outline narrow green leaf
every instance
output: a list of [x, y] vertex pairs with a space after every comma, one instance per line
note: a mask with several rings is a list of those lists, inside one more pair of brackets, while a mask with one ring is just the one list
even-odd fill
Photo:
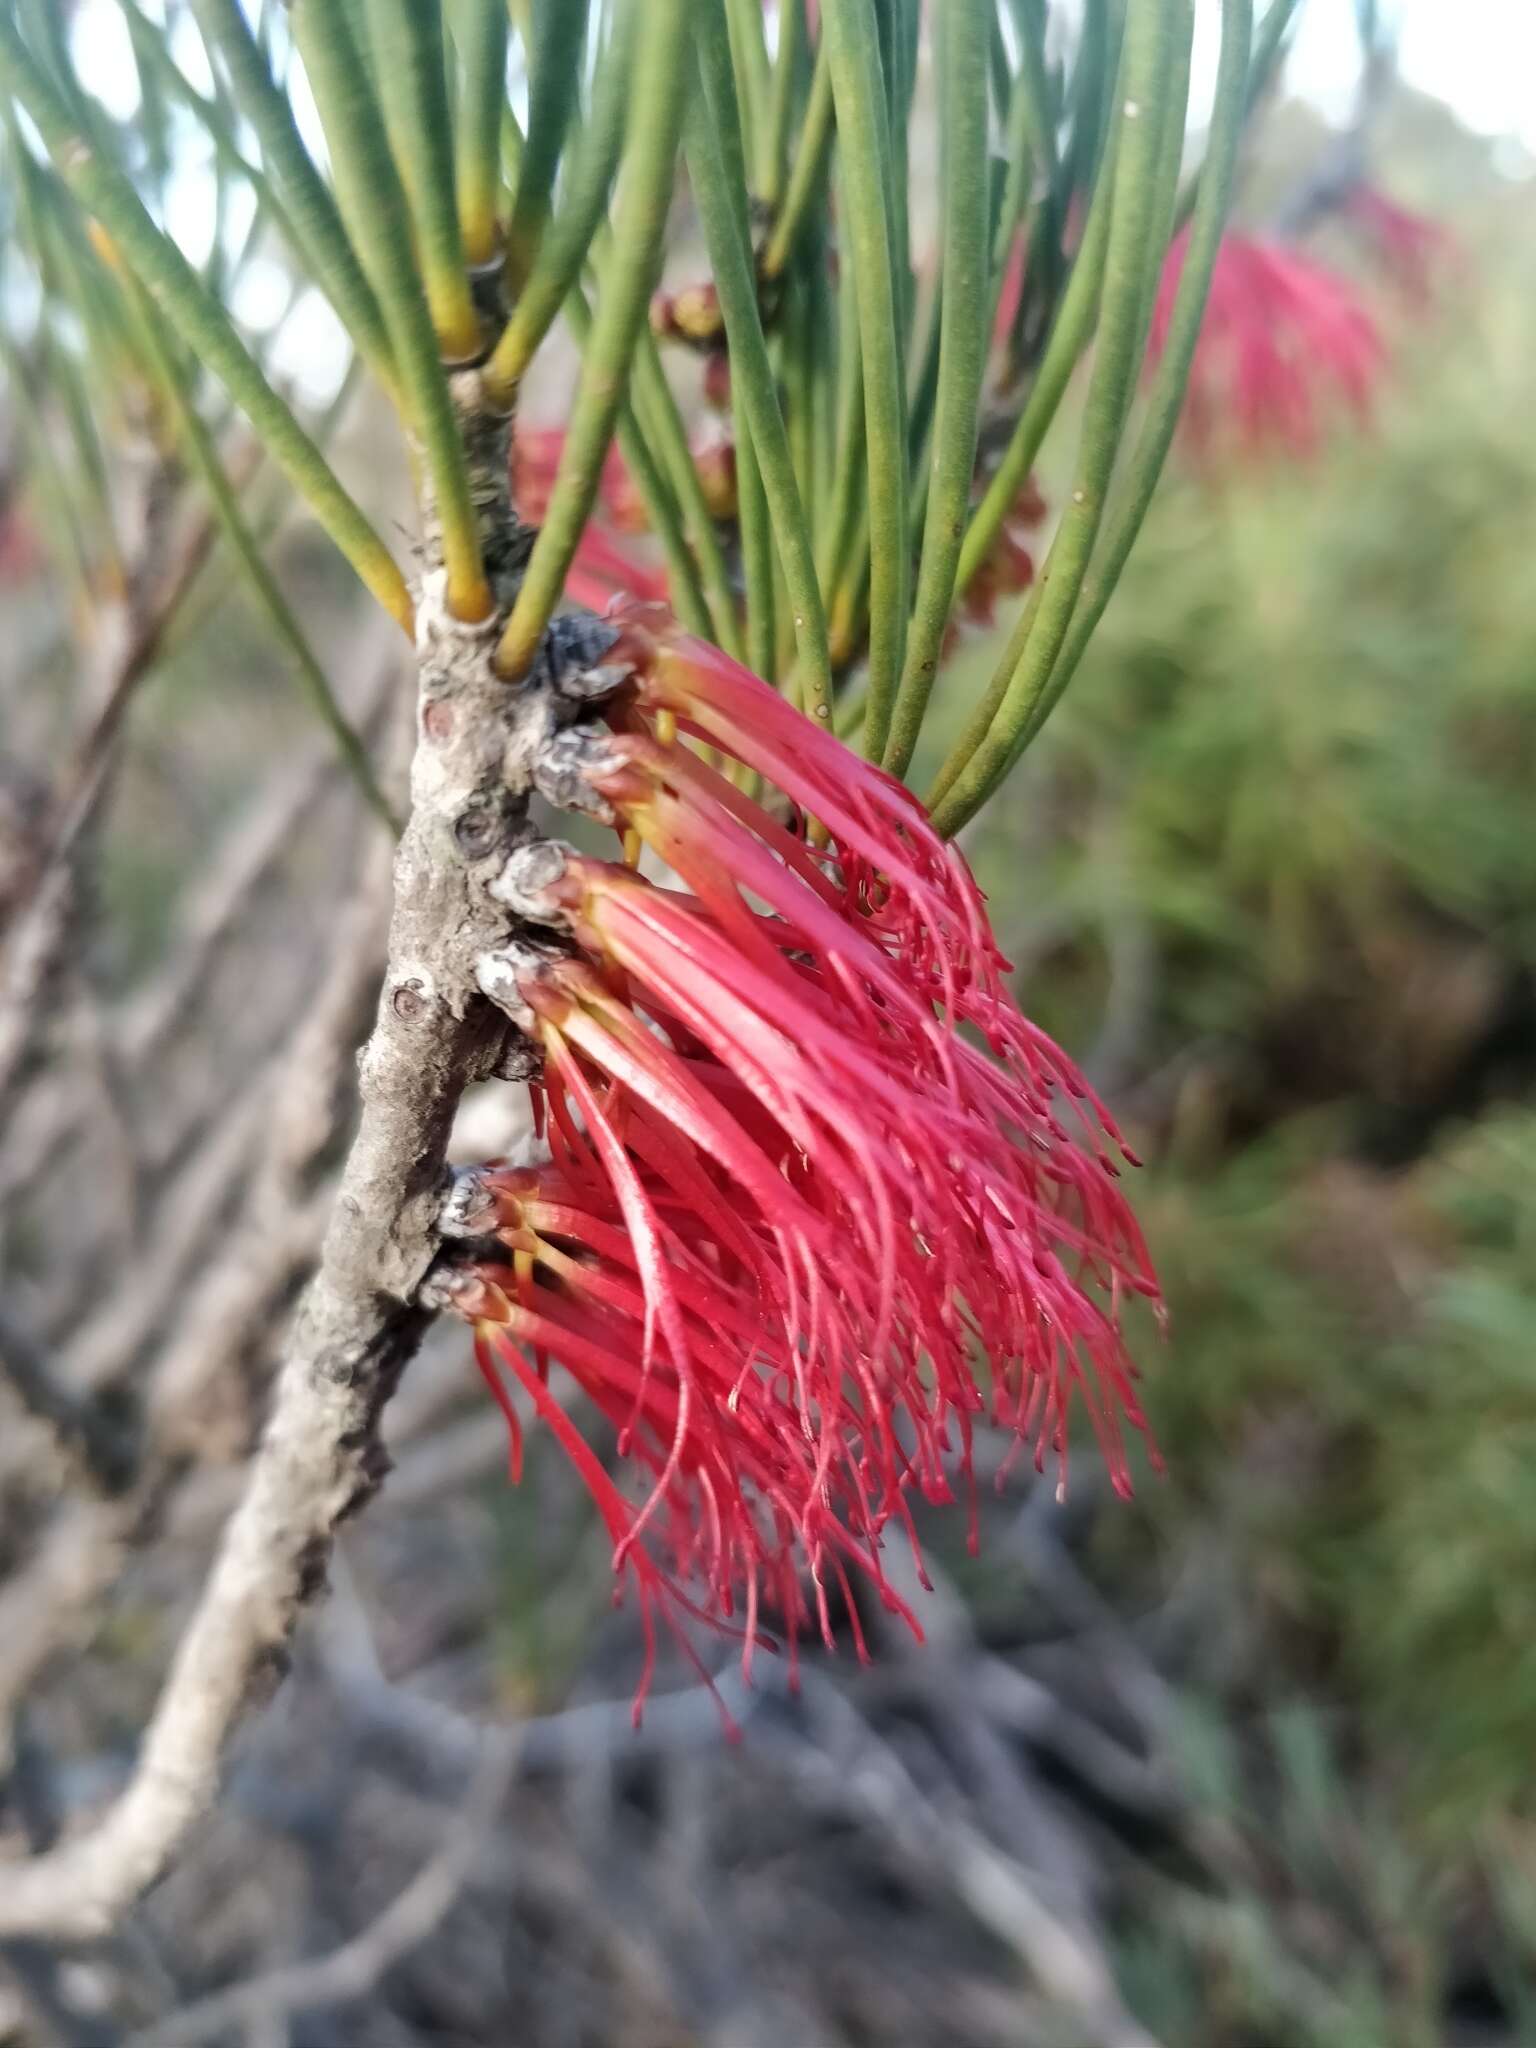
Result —
[[1047, 685], [1020, 733], [1018, 752], [1030, 743], [1069, 684], [1124, 568], [1149, 509], [1178, 422], [1231, 194], [1243, 122], [1252, 0], [1223, 0], [1223, 29], [1214, 104], [1200, 183], [1164, 348], [1151, 388], [1143, 428], [1109, 517], [1101, 546], [1090, 567], [1068, 637]]
[[744, 144], [747, 169], [746, 192], [762, 198], [771, 182], [772, 112], [773, 79], [764, 36], [764, 10], [761, 0], [723, 0], [728, 28], [728, 40], [738, 106], [738, 120]]
[[962, 547], [956, 585], [963, 593], [987, 558], [1025, 482], [1064, 397], [1070, 378], [1092, 333], [1097, 315], [1114, 193], [1114, 137], [1084, 224], [1083, 238], [1028, 397], [1000, 461], [970, 521]]
[[766, 141], [760, 173], [760, 198], [765, 206], [776, 209], [782, 196], [788, 161], [790, 136], [807, 46], [806, 0], [783, 0], [778, 17], [778, 47], [775, 54]]
[[[706, 639], [714, 636], [694, 557], [689, 550], [677, 497], [638, 423], [632, 401], [626, 400], [618, 415], [617, 434], [619, 449], [644, 505], [650, 525], [662, 545], [668, 566], [669, 594], [678, 617], [688, 629]], [[585, 347], [591, 326], [591, 315], [583, 291], [579, 287], [570, 292], [565, 311], [578, 343]]]
[[698, 474], [679, 407], [667, 381], [654, 335], [642, 328], [632, 365], [632, 395], [635, 414], [677, 500], [688, 541], [697, 565], [711, 623], [711, 637], [736, 659], [743, 659], [745, 650], [730, 572], [711, 511]]
[[764, 280], [776, 280], [784, 274], [803, 230], [823, 198], [834, 130], [834, 105], [831, 70], [824, 36], [818, 50], [807, 105], [781, 206], [777, 210], [759, 261], [759, 270]]

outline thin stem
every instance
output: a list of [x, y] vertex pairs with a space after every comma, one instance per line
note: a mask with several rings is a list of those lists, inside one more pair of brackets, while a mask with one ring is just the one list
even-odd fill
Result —
[[465, 259], [477, 269], [494, 261], [500, 247], [501, 165], [501, 120], [507, 97], [508, 11], [504, 0], [464, 0], [458, 39], [463, 61], [463, 78], [457, 113], [456, 195]]
[[512, 680], [523, 676], [533, 659], [561, 595], [564, 580], [599, 488], [601, 467], [627, 385], [632, 357], [657, 277], [671, 197], [689, 55], [692, 0], [648, 0], [646, 35], [640, 39], [635, 70], [633, 112], [624, 152], [615, 225], [564, 447], [542, 527], [497, 653], [497, 667]]
[[83, 207], [101, 222], [183, 341], [218, 377], [364, 584], [409, 632], [413, 610], [403, 576], [385, 545], [280, 397], [273, 391], [220, 306], [213, 300], [177, 247], [155, 225], [123, 173], [91, 145], [22, 42], [13, 20], [0, 12], [0, 83], [21, 102], [42, 136], [63, 179]]
[[291, 18], [296, 44], [316, 100], [329, 148], [338, 196], [368, 276], [381, 303], [431, 485], [447, 576], [447, 603], [454, 616], [467, 621], [484, 620], [492, 609], [460, 432], [421, 283], [413, 265], [403, 259], [411, 240], [411, 222], [371, 84], [342, 5], [336, 0], [293, 0]]
[[716, 6], [705, 0], [698, 10], [698, 57], [704, 93], [688, 129], [687, 150], [692, 182], [730, 346], [733, 404], [739, 399], [766, 497], [768, 516], [792, 613], [802, 700], [811, 714], [825, 721], [830, 715], [830, 668], [825, 617], [810, 534], [761, 319], [746, 230], [745, 191], [730, 183], [728, 164], [740, 144], [725, 23]]
[[480, 325], [470, 294], [456, 198], [452, 135], [447, 97], [440, 0], [368, 0], [368, 18], [386, 130], [408, 202], [417, 259], [440, 355], [453, 362], [472, 361], [480, 351]]
[[942, 303], [932, 462], [912, 630], [884, 761], [889, 772], [902, 777], [910, 765], [930, 696], [951, 607], [973, 476], [979, 402], [988, 338], [988, 211], [987, 82], [989, 5], [986, 0], [951, 0], [942, 18]]
[[298, 130], [287, 94], [276, 85], [261, 49], [250, 30], [239, 0], [192, 0], [197, 21], [207, 47], [222, 62], [238, 109], [256, 133], [265, 167], [282, 201], [282, 219], [290, 229], [306, 269], [327, 295], [353, 341], [388, 393], [397, 396], [398, 378], [381, 309], [349, 241], [334, 200], [314, 164]]
[[557, 170], [566, 135], [578, 98], [582, 54], [587, 30], [588, 0], [536, 0], [530, 82], [529, 125], [505, 244], [508, 288], [516, 292], [528, 276], [549, 217]]
[[905, 393], [901, 351], [900, 302], [894, 270], [889, 137], [878, 33], [872, 0], [823, 0], [823, 31], [829, 50], [847, 220], [846, 229], [858, 302], [863, 375], [871, 552], [871, 621], [865, 751], [874, 760], [883, 755], [903, 659], [910, 575], [907, 502]]
[[635, 41], [644, 0], [617, 0], [612, 33], [598, 66], [590, 110], [567, 173], [564, 204], [542, 238], [514, 310], [484, 370], [485, 389], [492, 403], [510, 408], [523, 375], [579, 277], [606, 208], [624, 137], [631, 83]]
[[970, 727], [945, 770], [953, 779], [932, 812], [941, 830], [952, 833], [971, 817], [1012, 763], [1019, 738], [1064, 641], [1097, 535], [1133, 389], [1141, 331], [1145, 274], [1158, 194], [1157, 179], [1163, 145], [1162, 116], [1179, 69], [1177, 46], [1182, 21], [1187, 25], [1191, 0], [1143, 0], [1128, 13], [1119, 86], [1120, 128], [1098, 344], [1086, 405], [1074, 487], [1049, 555], [992, 685], [1003, 684], [996, 714], [978, 742]]

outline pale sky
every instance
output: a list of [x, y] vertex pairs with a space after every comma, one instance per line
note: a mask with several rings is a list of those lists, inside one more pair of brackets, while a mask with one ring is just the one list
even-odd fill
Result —
[[[1536, 159], [1536, 0], [1385, 0], [1401, 24], [1401, 71], [1412, 85], [1446, 100], [1467, 126], [1490, 135], [1517, 138]], [[1357, 62], [1354, 0], [1302, 0], [1287, 76], [1292, 87], [1335, 116], [1347, 109]], [[75, 41], [82, 76], [114, 112], [132, 111], [134, 66], [121, 16], [112, 0], [85, 0], [78, 13]], [[1202, 0], [1203, 31], [1214, 28], [1216, 0]], [[191, 36], [183, 56], [193, 57]], [[158, 12], [153, 0], [145, 11]]]
[[[1398, 0], [1394, 11], [1401, 25], [1399, 57], [1402, 76], [1417, 89], [1447, 101], [1467, 127], [1489, 135], [1515, 138], [1536, 158], [1536, 0]], [[1357, 56], [1353, 0], [1303, 0], [1287, 73], [1290, 86], [1336, 116], [1346, 110]]]
[[[1507, 140], [1501, 166], [1512, 176], [1536, 174], [1536, 0], [1380, 0], [1400, 24], [1399, 67], [1410, 85], [1447, 101], [1466, 127]], [[282, 319], [279, 365], [315, 404], [327, 399], [345, 362], [345, 344], [331, 309], [312, 288], [292, 303], [282, 267], [258, 258], [241, 277], [234, 311], [248, 329], [258, 332]], [[1334, 121], [1348, 116], [1360, 64], [1354, 0], [1302, 0], [1286, 72], [1287, 85]], [[73, 41], [82, 82], [120, 119], [131, 116], [138, 98], [131, 47], [116, 0], [83, 0], [76, 17]], [[168, 197], [168, 226], [194, 260], [200, 260], [213, 229], [211, 190], [203, 179], [176, 180]], [[1213, 90], [1220, 18], [1219, 0], [1197, 0], [1197, 35], [1192, 86], [1192, 118], [1197, 121]], [[175, 53], [198, 85], [208, 84], [202, 50], [189, 23], [181, 23]], [[316, 125], [306, 95], [297, 112], [306, 131]], [[161, 15], [161, 0], [144, 0], [147, 14]]]

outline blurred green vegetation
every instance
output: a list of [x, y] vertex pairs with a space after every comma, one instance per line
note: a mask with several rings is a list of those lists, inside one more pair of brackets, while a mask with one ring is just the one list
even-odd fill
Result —
[[[1095, 1570], [1119, 1607], [1155, 1629], [1181, 1596], [1198, 1614], [1175, 1655], [1188, 1781], [1216, 1884], [1132, 1887], [1122, 1918], [1126, 1993], [1163, 2041], [1344, 2047], [1536, 2036], [1536, 1839], [1531, 1758], [1536, 1715], [1536, 561], [1536, 438], [1528, 426], [1536, 333], [1536, 193], [1497, 181], [1486, 166], [1437, 308], [1396, 305], [1337, 224], [1319, 244], [1375, 291], [1396, 359], [1369, 432], [1345, 432], [1316, 460], [1178, 473], [1170, 479], [1078, 681], [1020, 775], [969, 844], [1028, 1009], [1087, 1061], [1150, 1161], [1136, 1192], [1173, 1312], [1171, 1345], [1146, 1344], [1149, 1408], [1170, 1467], [1132, 1513], [1099, 1517]], [[988, 646], [956, 667], [953, 718], [987, 671]], [[1452, 164], [1458, 200], [1474, 186], [1465, 146]], [[1424, 138], [1404, 116], [1405, 150], [1422, 164]]]

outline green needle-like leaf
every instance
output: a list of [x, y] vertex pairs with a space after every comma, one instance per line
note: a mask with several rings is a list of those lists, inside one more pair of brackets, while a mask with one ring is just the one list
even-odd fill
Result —
[[687, 147], [692, 181], [730, 346], [733, 403], [739, 402], [766, 498], [768, 515], [792, 615], [802, 704], [817, 718], [830, 718], [830, 665], [825, 614], [810, 535], [761, 319], [747, 233], [744, 189], [731, 179], [730, 158], [739, 154], [741, 142], [724, 21], [716, 0], [703, 0], [698, 10], [700, 70], [704, 91], [689, 126]]
[[557, 169], [579, 95], [581, 59], [586, 37], [589, 0], [534, 0], [534, 35], [530, 85], [529, 124], [506, 241], [507, 284], [515, 293], [529, 274], [550, 214]]
[[561, 209], [542, 236], [536, 256], [507, 325], [484, 369], [485, 388], [493, 402], [510, 407], [522, 377], [580, 274], [606, 208], [623, 141], [631, 89], [635, 39], [642, 22], [644, 0], [617, 0], [612, 30], [599, 63], [590, 111], [568, 170]]
[[824, 37], [818, 51], [805, 113], [784, 195], [761, 255], [759, 267], [764, 280], [775, 280], [783, 275], [810, 214], [822, 198], [834, 128], [834, 108], [831, 71]]
[[1116, 162], [1098, 342], [1071, 496], [1041, 574], [992, 683], [995, 712], [983, 731], [974, 719], [945, 768], [948, 788], [932, 810], [941, 830], [952, 833], [970, 818], [1006, 771], [1066, 636], [1100, 526], [1130, 403], [1142, 339], [1146, 271], [1159, 197], [1158, 173], [1164, 146], [1162, 119], [1181, 71], [1177, 45], [1192, 21], [1191, 0], [1143, 0], [1129, 11], [1118, 91], [1120, 138]]
[[955, 589], [955, 577], [970, 502], [980, 396], [989, 329], [988, 165], [986, 84], [989, 6], [982, 0], [950, 0], [942, 16], [943, 236], [942, 303], [931, 473], [911, 636], [884, 763], [893, 774], [904, 775], [911, 761], [933, 685]]
[[287, 94], [276, 84], [261, 48], [251, 32], [239, 0], [191, 0], [206, 45], [225, 69], [236, 104], [257, 135], [265, 167], [282, 202], [282, 216], [307, 270], [327, 296], [369, 367], [392, 394], [397, 388], [397, 373], [382, 313], [346, 233], [334, 199], [315, 166], [297, 126]]
[[414, 265], [404, 259], [411, 246], [411, 224], [404, 192], [392, 159], [378, 106], [343, 7], [335, 0], [295, 0], [291, 13], [294, 34], [326, 133], [340, 203], [368, 276], [382, 306], [413, 427], [422, 447], [440, 526], [451, 613], [467, 621], [487, 618], [492, 608], [462, 440], [422, 286]]
[[471, 298], [458, 212], [439, 0], [368, 0], [368, 17], [386, 129], [409, 204], [416, 255], [441, 356], [455, 362], [475, 359], [481, 348], [480, 324]]
[[1251, 0], [1223, 0], [1223, 29], [1214, 106], [1199, 189], [1165, 343], [1150, 392], [1145, 423], [1110, 514], [1101, 546], [1089, 570], [1068, 636], [1045, 690], [1020, 734], [1019, 751], [1029, 744], [1070, 682], [1116, 586], [1144, 522], [1178, 422], [1230, 198], [1243, 124], [1248, 43], [1251, 29]]
[[39, 130], [63, 178], [83, 207], [98, 219], [184, 343], [216, 374], [367, 588], [410, 630], [413, 610], [403, 576], [387, 548], [281, 398], [273, 391], [221, 307], [214, 301], [175, 244], [156, 227], [124, 174], [86, 138], [20, 38], [14, 22], [0, 13], [0, 83], [20, 101]]
[[597, 495], [602, 464], [626, 390], [635, 347], [657, 279], [677, 156], [693, 9], [692, 0], [647, 0], [646, 34], [640, 40], [635, 71], [633, 112], [625, 147], [615, 225], [562, 455], [542, 527], [498, 651], [498, 668], [514, 679], [526, 673], [561, 596], [564, 580]]
[[501, 229], [501, 125], [507, 97], [508, 10], [503, 0], [462, 0], [457, 34], [464, 74], [458, 109], [457, 199], [465, 257], [476, 268], [491, 264], [499, 252]]
[[838, 153], [846, 208], [845, 259], [851, 261], [859, 311], [871, 556], [869, 678], [864, 748], [872, 760], [883, 756], [904, 654], [910, 585], [906, 421], [900, 296], [894, 262], [887, 104], [873, 0], [823, 0], [823, 30], [828, 46], [839, 139]]
[[399, 827], [376, 779], [365, 748], [340, 707], [330, 685], [278, 583], [267, 566], [207, 428], [183, 382], [161, 316], [148, 294], [130, 280], [130, 288], [138, 298], [154, 372], [175, 416], [189, 466], [202, 483], [220, 527], [251, 590], [293, 662], [301, 686], [312, 707], [334, 739], [341, 759], [372, 809], [393, 832]]

